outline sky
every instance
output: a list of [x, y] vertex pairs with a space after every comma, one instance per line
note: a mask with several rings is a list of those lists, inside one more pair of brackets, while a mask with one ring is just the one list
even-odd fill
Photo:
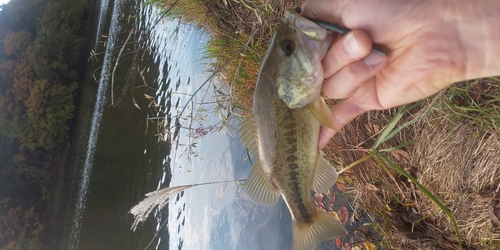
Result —
[[8, 0], [0, 0], [0, 5], [4, 4], [10, 1]]

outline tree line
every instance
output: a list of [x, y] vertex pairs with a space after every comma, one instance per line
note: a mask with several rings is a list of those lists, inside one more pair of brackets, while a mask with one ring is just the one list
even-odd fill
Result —
[[84, 33], [86, 21], [91, 9], [87, 0], [70, 1], [62, 0], [11, 0], [0, 8], [0, 41], [4, 42], [0, 49], [0, 233], [0, 249], [40, 249], [42, 245], [42, 233], [46, 227], [43, 223], [43, 216], [49, 205], [51, 196], [50, 183], [54, 176], [54, 159], [61, 151], [63, 144], [68, 143], [69, 129], [69, 122], [72, 118], [75, 108], [75, 97], [83, 71], [84, 55], [88, 54], [85, 47]]

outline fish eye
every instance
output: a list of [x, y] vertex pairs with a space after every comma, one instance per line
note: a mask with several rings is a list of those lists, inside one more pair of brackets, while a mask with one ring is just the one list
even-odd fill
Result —
[[280, 46], [282, 53], [286, 56], [287, 56], [291, 55], [294, 51], [294, 44], [291, 40], [287, 39], [282, 42], [281, 42]]

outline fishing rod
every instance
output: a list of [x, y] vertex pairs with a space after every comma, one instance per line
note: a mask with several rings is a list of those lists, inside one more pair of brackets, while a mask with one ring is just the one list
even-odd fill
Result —
[[[305, 18], [311, 21], [328, 30], [336, 32], [343, 35], [351, 31], [351, 29], [347, 28], [335, 23], [331, 23], [326, 21], [302, 15]], [[374, 43], [372, 43], [372, 50], [373, 52], [383, 56], [387, 56], [388, 54], [387, 50], [382, 46]], [[301, 8], [296, 6], [295, 11], [299, 14], [301, 14]]]

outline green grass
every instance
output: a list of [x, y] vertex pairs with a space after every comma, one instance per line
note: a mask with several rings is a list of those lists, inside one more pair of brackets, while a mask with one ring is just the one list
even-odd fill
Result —
[[497, 77], [492, 77], [488, 78], [469, 81], [453, 85], [449, 88], [447, 96], [447, 101], [444, 103], [443, 110], [453, 116], [461, 120], [468, 120], [475, 124], [478, 128], [478, 131], [492, 130], [499, 134], [500, 134], [500, 79]]

